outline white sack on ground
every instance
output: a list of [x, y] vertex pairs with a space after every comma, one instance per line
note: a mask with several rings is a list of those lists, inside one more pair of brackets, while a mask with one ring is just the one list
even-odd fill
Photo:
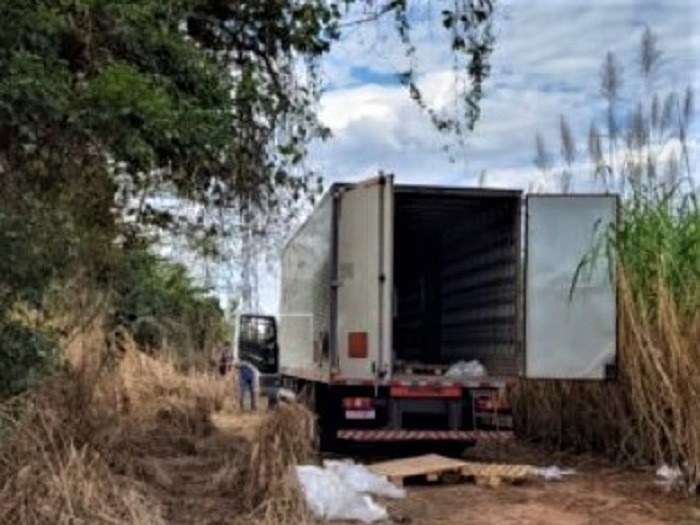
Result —
[[549, 467], [536, 469], [537, 475], [541, 476], [545, 481], [560, 481], [566, 476], [576, 474], [576, 471], [572, 469], [561, 469], [556, 466], [551, 466]]
[[349, 469], [345, 466], [326, 469], [309, 465], [297, 466], [297, 476], [304, 492], [307, 504], [316, 517], [327, 520], [356, 520], [365, 523], [372, 523], [388, 519], [389, 515], [384, 507], [375, 503], [371, 496], [356, 491], [336, 472], [341, 471], [345, 477], [351, 479], [354, 485], [368, 487], [377, 488], [381, 485], [375, 480], [369, 481], [369, 477], [364, 474], [358, 475], [358, 470]]
[[368, 468], [363, 465], [357, 464], [350, 460], [339, 461], [325, 460], [324, 467], [328, 470], [335, 473], [346, 485], [356, 492], [397, 499], [405, 498], [406, 494], [404, 489], [396, 486], [390, 482], [384, 477], [371, 472]]

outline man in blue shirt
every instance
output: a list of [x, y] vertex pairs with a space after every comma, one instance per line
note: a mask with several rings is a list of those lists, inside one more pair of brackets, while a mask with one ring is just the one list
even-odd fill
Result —
[[248, 362], [238, 362], [236, 366], [239, 371], [239, 393], [240, 397], [239, 399], [241, 411], [244, 411], [244, 400], [247, 391], [250, 395], [251, 402], [250, 403], [251, 411], [256, 411], [255, 380], [255, 369]]

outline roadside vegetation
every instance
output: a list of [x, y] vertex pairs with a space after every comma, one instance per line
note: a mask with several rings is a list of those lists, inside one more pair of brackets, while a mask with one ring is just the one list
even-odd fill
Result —
[[315, 114], [321, 86], [319, 62], [346, 29], [385, 20], [412, 65], [399, 76], [412, 96], [438, 128], [454, 138], [478, 121], [482, 82], [489, 72], [488, 59], [494, 42], [490, 30], [492, 2], [481, 0], [459, 3], [440, 12], [447, 47], [454, 55], [454, 73], [460, 80], [458, 111], [445, 116], [432, 110], [418, 89], [416, 48], [411, 41], [410, 2], [383, 1], [375, 2], [225, 2], [205, 0], [118, 2], [110, 0], [41, 1], [7, 0], [0, 4], [0, 253], [0, 399], [35, 385], [60, 362], [59, 339], [75, 327], [67, 326], [69, 314], [90, 315], [78, 302], [93, 303], [95, 298], [107, 309], [107, 322], [132, 332], [138, 343], [153, 350], [162, 344], [192, 360], [224, 337], [223, 316], [214, 299], [192, 282], [182, 267], [155, 257], [154, 247], [169, 240], [207, 259], [217, 258], [223, 238], [254, 232], [257, 239], [278, 236], [321, 188], [323, 179], [304, 162], [310, 142], [330, 136]]
[[[192, 471], [206, 473], [199, 502], [220, 501], [224, 513], [211, 520], [301, 524], [306, 518], [289, 475], [289, 465], [308, 451], [310, 414], [295, 405], [282, 408], [263, 424], [256, 440], [237, 437], [208, 445], [212, 414], [225, 411], [234, 386], [213, 376], [210, 358], [230, 332], [216, 296], [193, 281], [183, 266], [159, 257], [157, 248], [169, 240], [209, 260], [221, 257], [219, 241], [247, 230], [264, 239], [279, 235], [322, 187], [322, 178], [304, 163], [309, 143], [330, 136], [315, 114], [321, 86], [320, 61], [346, 29], [385, 20], [411, 65], [398, 73], [407, 90], [437, 128], [453, 139], [475, 126], [493, 38], [490, 32], [492, 1], [477, 0], [450, 5], [440, 15], [460, 88], [455, 114], [437, 113], [421, 95], [408, 2], [244, 1], [194, 0], [121, 2], [110, 0], [7, 0], [0, 3], [0, 287], [0, 522], [17, 524], [198, 522], [181, 487], [191, 481], [178, 462], [182, 456], [192, 459]], [[168, 458], [170, 471], [158, 470], [160, 456]]]
[[[250, 435], [220, 434], [211, 419], [215, 413], [235, 414], [234, 383], [203, 372], [184, 373], [165, 356], [152, 357], [143, 352], [128, 334], [106, 334], [104, 318], [96, 318], [64, 347], [68, 366], [34, 389], [5, 403], [0, 410], [0, 523], [81, 523], [128, 524], [193, 523], [205, 516], [230, 523], [303, 523], [306, 517], [290, 466], [307, 458], [311, 451], [313, 419], [306, 409], [293, 405], [282, 407]], [[201, 484], [192, 482], [191, 475], [201, 472]]]

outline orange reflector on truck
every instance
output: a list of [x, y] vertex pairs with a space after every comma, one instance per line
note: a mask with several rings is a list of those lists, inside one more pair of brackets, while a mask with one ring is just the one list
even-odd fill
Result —
[[348, 332], [348, 354], [350, 358], [367, 358], [368, 354], [368, 332]]
[[421, 385], [414, 386], [392, 386], [390, 390], [391, 397], [422, 398], [458, 398], [462, 396], [462, 388], [458, 386]]

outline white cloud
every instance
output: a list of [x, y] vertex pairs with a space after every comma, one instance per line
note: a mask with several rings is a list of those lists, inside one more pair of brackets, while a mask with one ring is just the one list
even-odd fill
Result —
[[[553, 154], [558, 153], [558, 123], [560, 114], [567, 115], [583, 152], [590, 118], [602, 115], [604, 106], [598, 92], [600, 64], [607, 50], [614, 51], [625, 66], [625, 93], [636, 100], [643, 86], [636, 78], [638, 45], [644, 26], [649, 25], [657, 32], [664, 57], [654, 87], [663, 93], [671, 89], [682, 90], [688, 82], [700, 87], [700, 40], [694, 30], [700, 20], [700, 7], [684, 0], [665, 1], [589, 1], [553, 0], [544, 3], [502, 2], [497, 19], [497, 46], [492, 58], [492, 75], [486, 85], [486, 96], [482, 105], [482, 118], [456, 163], [450, 163], [441, 149], [444, 142], [399, 86], [362, 84], [350, 74], [352, 68], [364, 68], [377, 72], [391, 71], [401, 60], [401, 47], [375, 45], [373, 53], [366, 50], [374, 29], [370, 26], [360, 29], [356, 41], [349, 37], [331, 58], [331, 71], [336, 72], [340, 87], [329, 92], [322, 102], [322, 118], [335, 132], [335, 138], [314, 150], [314, 159], [330, 180], [345, 179], [354, 180], [378, 167], [394, 171], [400, 180], [440, 183], [474, 184], [484, 168], [491, 174], [488, 180], [524, 187], [533, 175], [534, 137], [538, 130], [543, 133]], [[450, 64], [438, 15], [415, 30], [415, 42], [422, 51], [420, 63], [428, 73], [420, 81], [428, 99], [448, 108], [453, 92]]]
[[[496, 48], [492, 58], [492, 75], [485, 85], [486, 95], [482, 105], [482, 117], [475, 132], [468, 137], [466, 150], [454, 150], [455, 163], [441, 150], [445, 142], [400, 86], [389, 84], [390, 74], [407, 67], [403, 50], [389, 20], [353, 28], [323, 65], [330, 89], [321, 100], [321, 118], [334, 131], [334, 139], [313, 148], [311, 163], [322, 169], [328, 182], [339, 180], [350, 181], [372, 176], [381, 168], [396, 174], [399, 182], [468, 185], [476, 185], [482, 169], [487, 171], [486, 183], [491, 186], [526, 188], [539, 178], [533, 165], [535, 133], [542, 131], [552, 155], [558, 155], [558, 126], [560, 113], [568, 116], [579, 145], [580, 155], [576, 165], [577, 183], [582, 188], [590, 179], [590, 170], [584, 157], [590, 118], [602, 116], [604, 106], [599, 95], [599, 70], [606, 51], [614, 51], [625, 68], [625, 93], [635, 100], [641, 93], [644, 84], [635, 78], [639, 40], [646, 24], [657, 32], [664, 55], [654, 86], [655, 91], [683, 90], [688, 83], [700, 90], [700, 3], [689, 0], [548, 0], [543, 2], [503, 1], [497, 2]], [[439, 106], [449, 107], [453, 91], [452, 63], [439, 14], [440, 4], [417, 0], [424, 9], [412, 36], [419, 51], [418, 68], [423, 75], [420, 82], [427, 99]], [[276, 279], [266, 279], [260, 297], [266, 312], [276, 310]], [[690, 130], [693, 143], [691, 162], [697, 169], [699, 125]], [[556, 178], [540, 181], [546, 189], [556, 189]]]

